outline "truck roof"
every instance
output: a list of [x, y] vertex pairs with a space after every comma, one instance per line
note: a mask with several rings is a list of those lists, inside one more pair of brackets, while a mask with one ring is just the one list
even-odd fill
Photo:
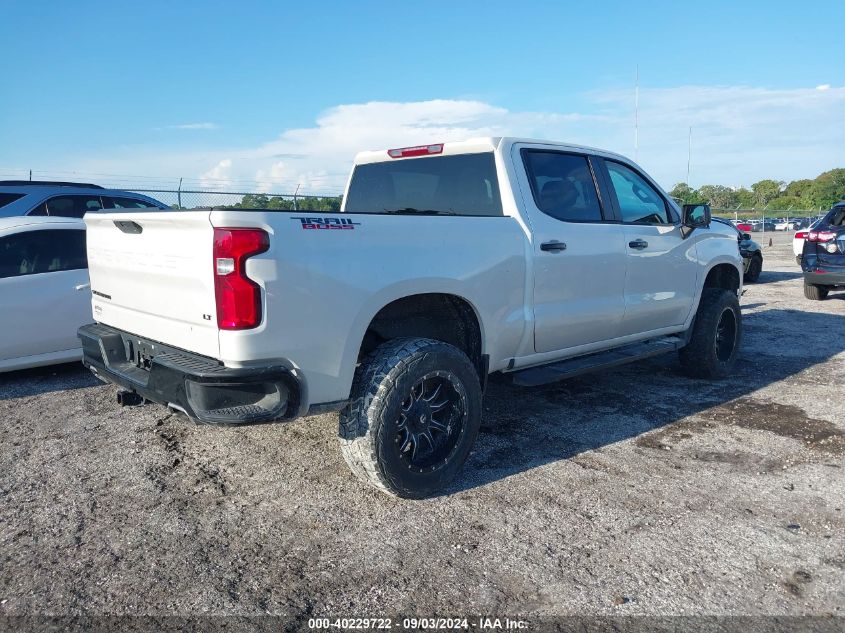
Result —
[[429, 154], [433, 155], [449, 155], [488, 152], [493, 151], [500, 147], [521, 143], [536, 145], [543, 145], [563, 150], [591, 153], [613, 158], [618, 158], [630, 162], [628, 158], [616, 153], [593, 147], [558, 141], [520, 137], [476, 137], [460, 141], [439, 142], [428, 145], [415, 146], [410, 148], [404, 148], [373, 150], [362, 151], [357, 154], [354, 161], [356, 165], [425, 156], [426, 153], [411, 152], [409, 156], [391, 156], [390, 152], [398, 150], [423, 150], [427, 148], [438, 148]]

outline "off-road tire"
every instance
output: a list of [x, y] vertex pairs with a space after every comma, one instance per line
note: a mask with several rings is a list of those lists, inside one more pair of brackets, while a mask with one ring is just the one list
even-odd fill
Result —
[[804, 295], [807, 299], [819, 301], [825, 299], [830, 291], [826, 288], [812, 284], [808, 284], [805, 280], [804, 287]]
[[[724, 378], [730, 374], [735, 364], [742, 337], [741, 313], [737, 296], [730, 290], [714, 288], [705, 288], [696, 314], [690, 340], [679, 352], [681, 366], [686, 374], [694, 377], [712, 379]], [[726, 311], [732, 313], [734, 327], [733, 344], [729, 355], [721, 354], [717, 351], [717, 335], [723, 314], [728, 321]]]
[[[469, 359], [461, 350], [444, 342], [422, 338], [401, 338], [387, 341], [371, 353], [357, 368], [351, 391], [350, 404], [340, 413], [339, 432], [341, 451], [352, 472], [362, 480], [390, 495], [406, 498], [424, 498], [444, 488], [455, 476], [465, 461], [476, 438], [480, 424], [482, 395], [478, 373]], [[401, 466], [393, 453], [400, 408], [417, 382], [432, 371], [445, 372], [449, 380], [456, 380], [462, 387], [466, 414], [455, 446], [444, 462], [428, 472], [415, 472]]]
[[748, 271], [744, 274], [744, 282], [753, 283], [757, 282], [762, 271], [763, 261], [762, 256], [756, 254], [752, 256]]

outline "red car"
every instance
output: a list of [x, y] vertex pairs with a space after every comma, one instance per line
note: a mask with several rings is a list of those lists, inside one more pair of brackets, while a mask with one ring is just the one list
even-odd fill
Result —
[[752, 226], [750, 223], [746, 222], [738, 222], [735, 226], [739, 231], [744, 232], [751, 232], [752, 230]]

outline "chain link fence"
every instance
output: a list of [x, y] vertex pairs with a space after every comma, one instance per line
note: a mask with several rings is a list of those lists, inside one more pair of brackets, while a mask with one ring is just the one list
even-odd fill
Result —
[[735, 209], [711, 208], [714, 217], [718, 217], [733, 222], [739, 230], [751, 234], [756, 242], [765, 249], [775, 244], [773, 234], [791, 235], [800, 230], [806, 229], [825, 214], [826, 210], [818, 209], [785, 211], [781, 210], [753, 209]]
[[827, 210], [821, 209], [797, 210], [747, 209], [739, 209], [712, 208], [712, 215], [738, 223], [750, 224], [752, 233], [761, 233], [779, 231], [795, 231], [807, 228], [814, 222], [824, 216]]
[[340, 208], [341, 197], [337, 195], [320, 196], [278, 193], [233, 192], [227, 191], [150, 189], [145, 188], [126, 188], [126, 190], [144, 194], [161, 202], [175, 209], [190, 209], [216, 207], [237, 208], [291, 210], [336, 211]]
[[94, 183], [105, 188], [141, 193], [176, 209], [188, 209], [218, 207], [322, 211], [340, 210], [340, 196], [337, 189], [328, 184], [316, 186], [305, 193], [299, 193], [299, 186], [294, 193], [260, 192], [264, 187], [259, 181], [237, 181], [173, 177], [127, 175], [46, 170], [29, 170], [0, 167], [0, 180], [27, 180], [35, 182], [48, 182], [53, 181]]

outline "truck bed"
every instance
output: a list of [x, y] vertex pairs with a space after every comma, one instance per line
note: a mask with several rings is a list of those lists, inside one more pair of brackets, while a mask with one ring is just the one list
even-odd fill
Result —
[[[97, 321], [154, 341], [220, 360], [227, 367], [245, 367], [279, 361], [303, 371], [309, 403], [328, 402], [348, 397], [336, 385], [350, 383], [361, 338], [378, 310], [392, 301], [412, 294], [453, 292], [473, 302], [483, 326], [499, 333], [490, 343], [491, 364], [507, 363], [507, 351], [519, 345], [525, 325], [526, 236], [516, 219], [508, 217], [420, 216], [375, 214], [317, 213], [288, 211], [205, 209], [180, 212], [97, 213], [86, 216], [94, 316]], [[230, 332], [217, 328], [212, 245], [215, 227], [264, 229], [269, 235], [269, 250], [246, 261], [246, 275], [261, 287], [263, 320], [257, 328]]]

